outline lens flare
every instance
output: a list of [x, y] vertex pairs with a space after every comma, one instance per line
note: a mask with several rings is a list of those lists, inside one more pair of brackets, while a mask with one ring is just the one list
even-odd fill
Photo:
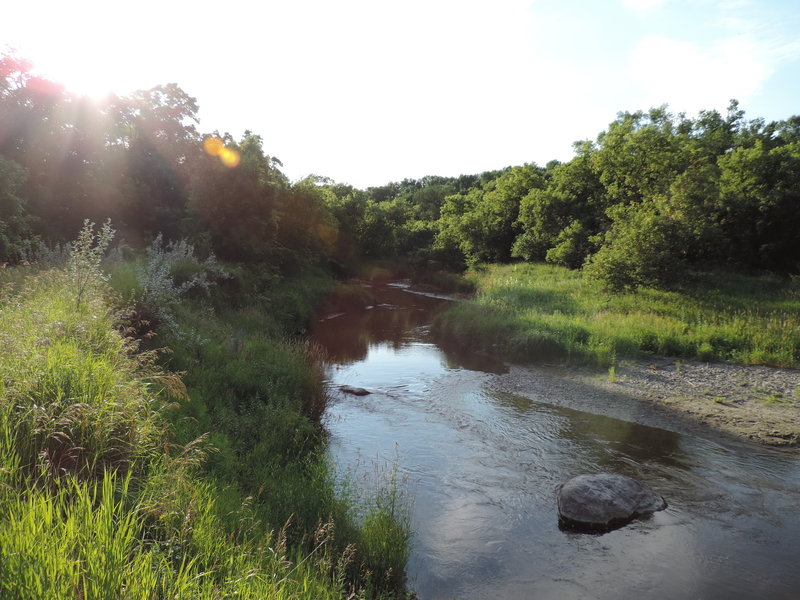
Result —
[[238, 152], [234, 150], [227, 148], [222, 148], [219, 153], [219, 157], [222, 162], [225, 166], [230, 168], [234, 168], [239, 165], [241, 158]]
[[216, 137], [210, 137], [205, 139], [203, 143], [205, 151], [212, 156], [219, 156], [221, 150], [224, 149], [224, 142], [220, 138]]
[[223, 140], [217, 137], [209, 137], [204, 140], [203, 145], [205, 150], [209, 155], [218, 157], [225, 166], [230, 168], [234, 168], [239, 165], [241, 158], [240, 154], [235, 150], [225, 147]]

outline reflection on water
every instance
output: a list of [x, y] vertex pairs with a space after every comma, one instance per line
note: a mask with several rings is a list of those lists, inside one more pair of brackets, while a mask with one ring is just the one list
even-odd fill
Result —
[[[378, 307], [357, 315], [348, 315], [318, 323], [314, 338], [327, 348], [333, 363], [329, 373], [333, 383], [367, 387], [376, 393], [364, 397], [342, 396], [328, 408], [326, 421], [332, 437], [331, 452], [343, 469], [374, 459], [396, 462], [408, 479], [414, 502], [412, 521], [415, 530], [409, 572], [410, 582], [422, 600], [453, 598], [796, 598], [800, 583], [800, 467], [795, 455], [749, 446], [734, 450], [697, 438], [534, 401], [492, 390], [487, 371], [498, 372], [497, 363], [434, 345], [426, 325], [441, 302], [389, 289]], [[669, 508], [614, 532], [599, 536], [561, 532], [558, 528], [555, 487], [577, 473], [611, 470], [640, 479], [666, 497]]]

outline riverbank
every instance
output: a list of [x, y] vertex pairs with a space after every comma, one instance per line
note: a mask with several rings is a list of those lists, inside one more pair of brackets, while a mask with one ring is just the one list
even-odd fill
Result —
[[[0, 337], [4, 350], [0, 364], [0, 587], [1, 597], [64, 598], [158, 597], [204, 599], [227, 597], [288, 599], [387, 598], [405, 597], [403, 586], [408, 532], [387, 500], [395, 490], [362, 499], [341, 494], [325, 452], [327, 440], [318, 421], [325, 401], [318, 361], [312, 347], [292, 335], [334, 282], [324, 273], [305, 272], [302, 279], [280, 278], [262, 269], [229, 268], [212, 293], [181, 294], [175, 279], [188, 271], [192, 281], [206, 268], [186, 252], [175, 265], [159, 252], [161, 269], [153, 269], [140, 262], [111, 261], [113, 295], [91, 235], [86, 244], [72, 251], [66, 269], [18, 268], [4, 270], [0, 283]], [[148, 304], [140, 273], [148, 273], [148, 289], [161, 291], [156, 304]], [[136, 310], [122, 310], [116, 294], [135, 301]]]
[[550, 265], [521, 263], [510, 265], [490, 265], [468, 272], [467, 277], [478, 287], [474, 300], [457, 304], [437, 317], [433, 330], [439, 335], [468, 347], [519, 363], [561, 362], [612, 366], [624, 359], [647, 359], [652, 356], [668, 356], [703, 362], [720, 361], [741, 364], [755, 364], [800, 368], [800, 278], [758, 277], [727, 273], [698, 274], [693, 283], [679, 290], [668, 291], [642, 288], [635, 291], [615, 294], [604, 291], [597, 283], [583, 278], [580, 272]]
[[797, 447], [800, 442], [800, 371], [773, 367], [737, 365], [666, 359], [625, 362], [609, 371], [586, 367], [512, 365], [508, 374], [496, 375], [492, 383], [496, 389], [541, 401], [703, 437], [722, 437], [728, 439], [745, 439], [776, 447]]
[[[704, 274], [679, 292], [644, 289], [622, 294], [608, 294], [576, 272], [546, 264], [489, 265], [467, 274], [478, 289], [474, 300], [456, 304], [438, 316], [433, 325], [436, 336], [520, 365], [558, 364], [562, 367], [514, 366], [508, 375], [498, 376], [498, 388], [593, 412], [609, 412], [615, 396], [622, 395], [658, 408], [641, 412], [641, 420], [669, 428], [669, 415], [681, 421], [680, 428], [713, 431], [774, 446], [797, 446], [800, 441], [800, 308], [798, 278], [752, 277], [727, 273]], [[563, 389], [559, 394], [547, 393], [547, 389]]]

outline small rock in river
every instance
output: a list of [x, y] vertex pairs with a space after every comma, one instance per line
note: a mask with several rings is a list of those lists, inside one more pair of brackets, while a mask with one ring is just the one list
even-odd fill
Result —
[[340, 386], [340, 390], [345, 393], [354, 395], [358, 396], [362, 396], [371, 394], [371, 392], [363, 388], [355, 387], [347, 385]]
[[637, 516], [654, 512], [666, 508], [666, 503], [662, 497], [654, 493], [650, 488], [631, 478], [622, 475], [607, 473], [576, 476], [560, 486], [558, 494], [559, 523], [564, 528], [588, 531], [607, 531], [625, 524]]

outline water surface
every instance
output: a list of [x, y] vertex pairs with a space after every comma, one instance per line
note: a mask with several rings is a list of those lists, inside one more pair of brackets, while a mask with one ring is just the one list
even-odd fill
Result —
[[[749, 445], [730, 445], [498, 392], [492, 388], [493, 374], [505, 371], [502, 363], [434, 343], [428, 322], [443, 300], [411, 294], [399, 287], [380, 289], [380, 303], [369, 310], [319, 321], [312, 334], [328, 350], [332, 363], [328, 374], [332, 386], [347, 384], [371, 389], [369, 397], [338, 395], [325, 414], [333, 457], [342, 469], [372, 471], [375, 463], [396, 463], [414, 501], [411, 514], [414, 533], [408, 573], [410, 586], [422, 599], [640, 598], [800, 598], [800, 466], [797, 455]], [[575, 534], [558, 530], [555, 488], [574, 474], [612, 471], [635, 477], [664, 495], [670, 506], [664, 511], [604, 535]]]

